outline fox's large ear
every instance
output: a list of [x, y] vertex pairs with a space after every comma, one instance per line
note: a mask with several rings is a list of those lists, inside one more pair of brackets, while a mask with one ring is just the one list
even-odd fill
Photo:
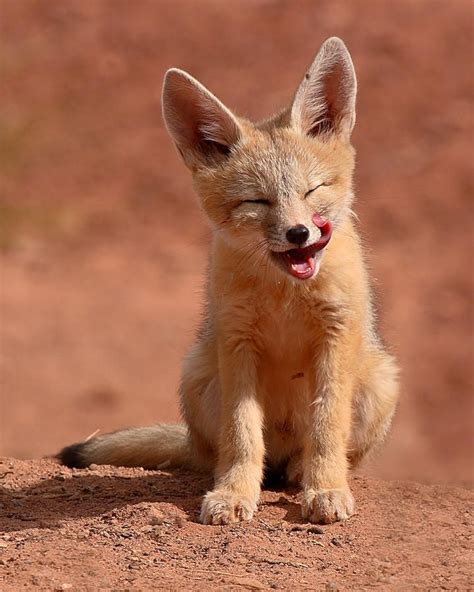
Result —
[[357, 88], [357, 83], [353, 64], [349, 53], [343, 41], [335, 36], [325, 41], [299, 87], [296, 94], [291, 110], [291, 123], [306, 134], [313, 136], [323, 133], [337, 133], [349, 138], [355, 122], [355, 104]]
[[162, 96], [162, 107], [163, 117], [167, 128], [187, 166], [191, 168], [218, 163], [228, 156], [232, 146], [240, 139], [241, 132], [237, 119], [215, 96], [196, 80], [184, 71], [174, 68], [167, 71], [164, 81]]

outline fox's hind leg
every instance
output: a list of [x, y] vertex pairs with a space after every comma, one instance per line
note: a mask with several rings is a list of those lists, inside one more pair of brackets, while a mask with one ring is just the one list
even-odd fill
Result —
[[389, 430], [396, 407], [399, 392], [398, 379], [398, 368], [393, 357], [388, 354], [381, 349], [376, 349], [370, 356], [367, 362], [367, 370], [363, 381], [354, 399], [352, 432], [349, 450], [349, 459], [352, 467], [357, 466], [367, 453], [382, 443]]
[[217, 363], [212, 345], [200, 340], [194, 344], [184, 360], [180, 390], [182, 412], [188, 426], [191, 449], [195, 467], [205, 471], [213, 471], [215, 467], [217, 454], [216, 454], [218, 434], [218, 429], [220, 418], [220, 403], [217, 373]]

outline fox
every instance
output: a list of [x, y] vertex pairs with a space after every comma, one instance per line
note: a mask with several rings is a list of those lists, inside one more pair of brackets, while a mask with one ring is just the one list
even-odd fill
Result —
[[250, 520], [256, 513], [265, 476], [270, 474], [300, 488], [303, 520], [327, 524], [350, 518], [356, 508], [349, 484], [350, 471], [383, 442], [392, 422], [399, 393], [398, 364], [379, 337], [366, 257], [353, 210], [355, 151], [350, 139], [355, 122], [357, 83], [351, 56], [343, 41], [335, 36], [324, 42], [297, 89], [290, 106], [257, 124], [236, 115], [204, 86], [183, 70], [172, 68], [166, 72], [162, 92], [162, 112], [165, 126], [191, 176], [202, 208], [210, 224], [212, 235], [204, 312], [194, 343], [184, 359], [179, 390], [183, 423], [126, 429], [65, 447], [57, 456], [65, 466], [83, 468], [95, 463], [151, 469], [182, 468], [213, 474], [213, 487], [203, 498], [199, 520], [204, 524], [221, 525]]

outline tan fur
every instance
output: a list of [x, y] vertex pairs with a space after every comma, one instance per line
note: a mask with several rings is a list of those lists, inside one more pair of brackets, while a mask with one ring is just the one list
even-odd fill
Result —
[[127, 429], [93, 438], [85, 443], [87, 454], [87, 464], [106, 464], [131, 467], [141, 466], [148, 469], [165, 468], [172, 466], [191, 467], [192, 463], [187, 428], [182, 425], [159, 425], [147, 427]]
[[[174, 465], [190, 465], [215, 472], [215, 488], [204, 497], [201, 514], [202, 523], [222, 524], [251, 518], [257, 507], [265, 463], [271, 467], [284, 467], [290, 480], [299, 481], [303, 488], [303, 516], [312, 522], [330, 522], [350, 517], [355, 507], [348, 483], [348, 469], [385, 437], [398, 399], [397, 369], [393, 358], [385, 352], [375, 332], [367, 273], [360, 241], [351, 216], [354, 155], [349, 136], [355, 121], [356, 81], [350, 57], [343, 43], [335, 38], [326, 41], [300, 86], [290, 109], [258, 125], [237, 118], [200, 84], [184, 72], [172, 69], [166, 76], [163, 95], [164, 118], [169, 131], [193, 176], [194, 184], [213, 231], [206, 314], [197, 339], [184, 362], [181, 389], [182, 410], [188, 429], [175, 427], [165, 447], [162, 426], [116, 433], [85, 443], [82, 453], [87, 462], [157, 466], [167, 461]], [[291, 249], [284, 234], [291, 225], [304, 224], [312, 230], [309, 242], [319, 240], [320, 230], [311, 222], [314, 212], [323, 214], [335, 226], [333, 235], [321, 258], [319, 273], [307, 280], [294, 279], [271, 254]], [[256, 198], [270, 203], [245, 203]]]

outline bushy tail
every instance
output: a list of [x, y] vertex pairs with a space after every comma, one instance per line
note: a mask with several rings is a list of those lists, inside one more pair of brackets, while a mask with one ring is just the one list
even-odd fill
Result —
[[61, 463], [69, 467], [84, 468], [92, 464], [108, 464], [117, 466], [140, 467], [151, 469], [170, 467], [187, 467], [191, 465], [191, 454], [186, 426], [177, 424], [171, 425], [163, 425], [128, 429], [104, 435], [64, 448], [57, 456]]

